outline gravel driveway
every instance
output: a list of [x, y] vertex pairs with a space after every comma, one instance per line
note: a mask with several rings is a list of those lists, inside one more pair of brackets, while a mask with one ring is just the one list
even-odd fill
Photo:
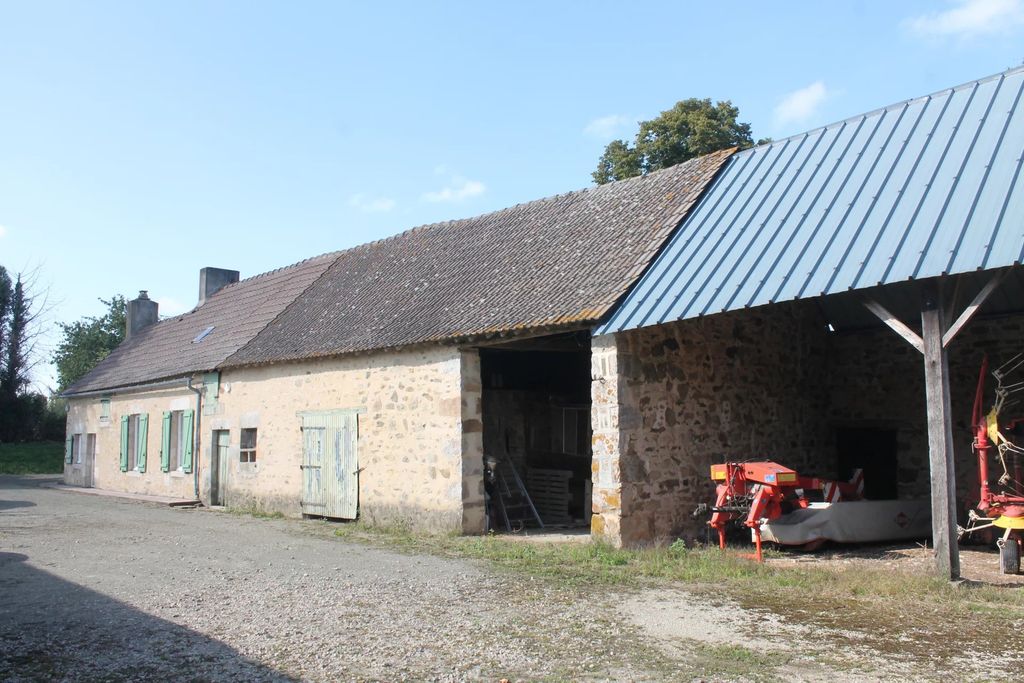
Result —
[[635, 641], [629, 627], [615, 624], [602, 610], [568, 592], [529, 579], [491, 572], [474, 563], [407, 555], [339, 541], [324, 523], [258, 519], [202, 510], [187, 510], [41, 488], [39, 479], [0, 477], [0, 679], [326, 680], [605, 679], [657, 679], [658, 673], [647, 669], [653, 655]]
[[183, 509], [43, 488], [44, 478], [0, 476], [0, 680], [364, 681], [559, 680], [793, 680], [814, 681], [963, 679], [988, 680], [994, 669], [986, 657], [964, 657], [943, 670], [913, 654], [882, 653], [864, 646], [857, 631], [835, 631], [786, 622], [774, 614], [687, 594], [683, 587], [622, 591], [576, 589], [490, 568], [482, 563], [400, 553], [341, 540], [333, 535], [334, 526], [323, 522], [259, 519], [200, 509]]

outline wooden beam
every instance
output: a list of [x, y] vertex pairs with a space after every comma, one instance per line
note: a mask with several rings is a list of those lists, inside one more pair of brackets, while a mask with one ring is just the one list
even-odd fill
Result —
[[917, 333], [901, 321], [878, 302], [869, 298], [865, 298], [863, 302], [866, 308], [879, 318], [883, 322], [920, 352], [924, 354], [925, 348], [922, 339]]
[[938, 288], [933, 283], [926, 287], [922, 310], [922, 335], [924, 359], [929, 451], [933, 540], [937, 573], [944, 578], [955, 581], [960, 575], [955, 496], [955, 473], [951, 419], [948, 354], [943, 342], [945, 332], [941, 298]]
[[943, 335], [942, 340], [943, 347], [948, 347], [951, 342], [960, 331], [970, 320], [994, 291], [997, 287], [1005, 274], [1005, 271], [1000, 271], [993, 275], [993, 276]]

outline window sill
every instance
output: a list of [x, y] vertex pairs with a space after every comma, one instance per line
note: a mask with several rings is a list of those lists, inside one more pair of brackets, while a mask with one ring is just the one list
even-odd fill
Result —
[[144, 472], [141, 472], [137, 469], [131, 469], [124, 472], [127, 476], [136, 478], [140, 478], [144, 476]]

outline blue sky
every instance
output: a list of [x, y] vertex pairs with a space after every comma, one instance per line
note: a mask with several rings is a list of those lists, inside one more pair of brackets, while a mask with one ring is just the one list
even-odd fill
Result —
[[[1019, 65], [1024, 61], [1024, 0], [967, 0], [924, 2], [507, 3], [31, 2], [0, 0], [0, 263], [13, 272], [35, 269], [51, 295], [50, 323], [103, 312], [97, 298], [147, 289], [165, 314], [179, 314], [196, 304], [199, 268], [208, 265], [240, 269], [243, 277], [392, 234], [420, 224], [472, 215], [587, 186], [603, 146], [615, 137], [632, 137], [637, 123], [689, 96], [732, 100], [758, 137], [787, 135]], [[40, 367], [35, 378], [40, 389], [52, 384], [52, 368]]]

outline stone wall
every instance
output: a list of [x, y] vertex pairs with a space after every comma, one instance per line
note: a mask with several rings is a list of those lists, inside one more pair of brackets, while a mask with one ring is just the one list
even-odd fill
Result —
[[[141, 494], [169, 496], [184, 499], [194, 499], [194, 475], [180, 471], [162, 472], [160, 467], [161, 421], [163, 411], [195, 409], [195, 394], [188, 390], [183, 379], [180, 387], [154, 391], [110, 396], [110, 418], [103, 419], [100, 397], [72, 399], [68, 400], [67, 435], [82, 434], [83, 438], [90, 433], [96, 434], [96, 449], [93, 476], [93, 487]], [[146, 471], [120, 472], [120, 431], [121, 415], [148, 414], [147, 456]], [[84, 479], [83, 465], [65, 465], [64, 482], [78, 486]]]
[[[225, 498], [228, 506], [301, 516], [302, 454], [301, 412], [358, 409], [359, 508], [362, 519], [375, 524], [402, 524], [423, 531], [481, 533], [484, 528], [479, 359], [476, 352], [438, 346], [429, 348], [232, 370], [222, 373], [215, 402], [207, 400], [199, 425], [201, 443], [197, 457], [202, 500], [209, 502], [212, 430], [230, 431]], [[100, 399], [71, 399], [68, 420], [69, 433], [97, 433], [96, 488], [193, 498], [193, 474], [160, 472], [161, 411], [195, 408], [195, 395], [184, 388], [170, 391], [113, 395], [109, 422], [100, 423]], [[147, 472], [119, 472], [120, 415], [139, 412], [149, 413]], [[257, 455], [255, 463], [239, 462], [240, 429], [257, 428]], [[68, 466], [68, 482], [81, 475]]]
[[[918, 352], [886, 328], [850, 333], [830, 333], [813, 303], [789, 303], [658, 326], [595, 338], [593, 348], [594, 507], [593, 532], [617, 543], [651, 543], [678, 537], [703, 537], [705, 520], [689, 517], [696, 505], [713, 501], [714, 488], [709, 478], [709, 464], [730, 459], [767, 458], [815, 475], [835, 478], [837, 461], [836, 428], [879, 427], [897, 431], [897, 473], [900, 497], [927, 496], [929, 487], [928, 454], [922, 358]], [[977, 476], [971, 448], [970, 414], [981, 358], [987, 352], [995, 365], [1024, 350], [1024, 316], [976, 321], [963, 330], [950, 347], [951, 389], [959, 503], [962, 515], [976, 501]]]
[[828, 394], [824, 378], [827, 348], [826, 326], [814, 306], [782, 305], [768, 309], [718, 315], [701, 319], [640, 329], [595, 339], [593, 350], [594, 505], [593, 531], [616, 542], [645, 543], [703, 535], [704, 521], [690, 515], [698, 504], [712, 501], [714, 488], [709, 478], [710, 464], [728, 459], [770, 458], [798, 468], [806, 467], [823, 448], [828, 436], [820, 415]]
[[289, 515], [300, 515], [302, 439], [298, 412], [360, 409], [358, 445], [360, 517], [371, 524], [399, 524], [426, 531], [481, 531], [483, 526], [479, 431], [479, 369], [473, 353], [464, 354], [454, 347], [435, 347], [425, 350], [393, 352], [233, 370], [223, 373], [217, 415], [204, 417], [203, 459], [208, 461], [210, 429], [231, 429], [231, 455], [237, 454], [239, 427], [258, 427], [258, 459], [255, 467], [240, 463], [232, 456], [227, 495], [229, 505], [281, 511]]

